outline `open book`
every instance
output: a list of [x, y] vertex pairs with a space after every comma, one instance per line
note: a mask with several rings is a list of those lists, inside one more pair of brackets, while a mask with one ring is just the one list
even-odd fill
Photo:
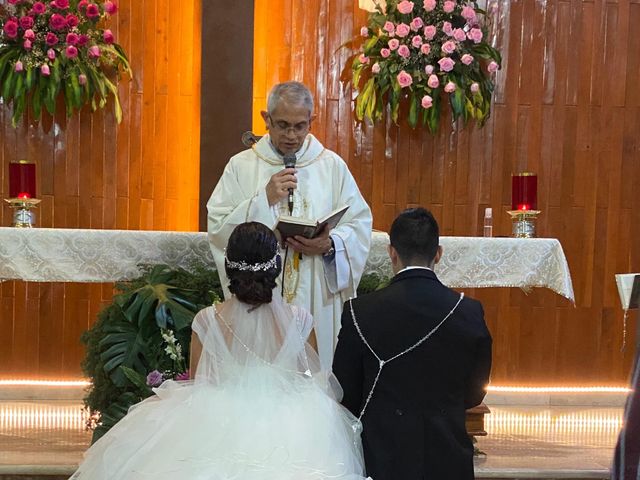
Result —
[[316, 237], [323, 229], [326, 224], [330, 230], [335, 228], [349, 207], [347, 204], [333, 211], [321, 218], [315, 221], [302, 218], [287, 216], [279, 216], [274, 230], [279, 233], [283, 244], [288, 237], [299, 235], [310, 239]]
[[640, 274], [633, 273], [631, 274], [616, 274], [615, 277], [622, 306], [624, 310], [633, 309], [638, 308], [640, 303]]

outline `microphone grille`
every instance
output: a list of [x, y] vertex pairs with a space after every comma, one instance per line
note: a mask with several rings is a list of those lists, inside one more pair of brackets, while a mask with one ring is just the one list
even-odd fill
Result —
[[296, 163], [296, 158], [295, 154], [289, 153], [284, 155], [283, 160], [286, 169], [287, 168], [294, 168]]

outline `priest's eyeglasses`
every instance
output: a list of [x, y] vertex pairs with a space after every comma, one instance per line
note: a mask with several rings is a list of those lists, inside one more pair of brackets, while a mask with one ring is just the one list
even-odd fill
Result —
[[306, 132], [310, 127], [310, 121], [300, 122], [296, 124], [292, 125], [287, 122], [283, 120], [275, 120], [269, 115], [271, 126], [274, 130], [284, 133], [289, 133], [291, 130], [293, 133], [298, 135]]

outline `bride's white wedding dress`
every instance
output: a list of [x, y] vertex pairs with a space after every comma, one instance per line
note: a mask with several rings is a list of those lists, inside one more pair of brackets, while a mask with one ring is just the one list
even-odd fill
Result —
[[353, 428], [357, 420], [336, 402], [340, 387], [330, 373], [321, 370], [317, 354], [305, 342], [312, 328], [312, 318], [306, 311], [287, 305], [278, 298], [253, 310], [234, 298], [222, 304], [202, 310], [194, 319], [193, 328], [204, 346], [195, 381], [184, 383], [169, 381], [156, 390], [157, 395], [134, 406], [122, 420], [88, 450], [84, 460], [72, 479], [113, 480], [155, 479], [218, 480], [303, 480], [329, 479], [362, 480], [364, 470], [358, 430]]

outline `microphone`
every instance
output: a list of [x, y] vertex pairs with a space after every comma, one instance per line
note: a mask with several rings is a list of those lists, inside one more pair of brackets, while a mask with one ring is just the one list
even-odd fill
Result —
[[[284, 155], [283, 159], [285, 168], [295, 168], [296, 161], [296, 157], [294, 153], [289, 153]], [[288, 204], [289, 214], [291, 215], [293, 211], [293, 206], [294, 202], [293, 198], [293, 188], [288, 188]]]

